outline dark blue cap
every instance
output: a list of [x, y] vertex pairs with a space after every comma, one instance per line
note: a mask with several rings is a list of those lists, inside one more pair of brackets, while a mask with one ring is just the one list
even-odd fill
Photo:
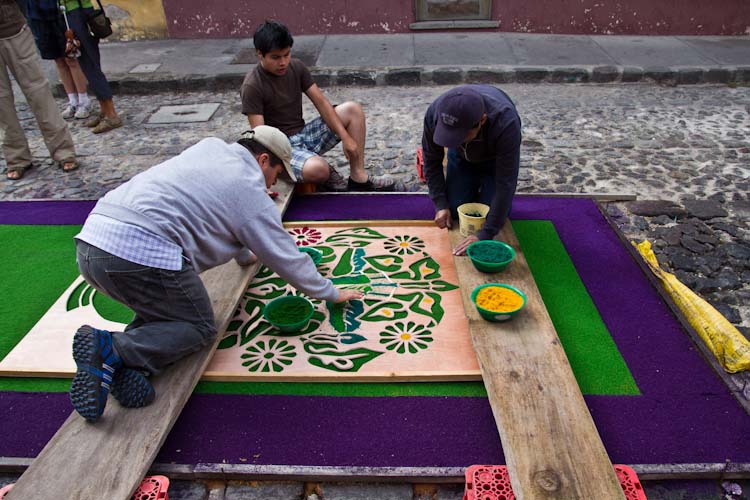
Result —
[[475, 90], [467, 86], [461, 86], [448, 91], [439, 98], [436, 111], [437, 115], [437, 124], [433, 138], [434, 142], [441, 146], [448, 148], [456, 148], [463, 142], [468, 133], [481, 119], [484, 113], [484, 103], [481, 95]]

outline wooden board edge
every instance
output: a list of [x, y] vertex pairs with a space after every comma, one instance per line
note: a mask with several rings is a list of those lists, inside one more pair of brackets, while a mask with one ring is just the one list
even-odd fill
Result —
[[324, 228], [349, 227], [353, 225], [363, 227], [371, 227], [375, 226], [388, 227], [429, 227], [435, 225], [434, 221], [421, 219], [419, 220], [412, 220], [384, 219], [382, 220], [346, 220], [306, 221], [288, 221], [283, 223], [285, 228], [292, 228], [310, 226]]
[[291, 383], [336, 383], [340, 382], [353, 383], [371, 383], [375, 382], [390, 383], [433, 382], [469, 382], [482, 380], [480, 370], [468, 370], [466, 371], [458, 371], [447, 374], [440, 372], [420, 372], [400, 373], [389, 372], [375, 373], [362, 376], [350, 376], [346, 375], [336, 376], [314, 375], [310, 374], [288, 375], [281, 375], [275, 374], [246, 376], [223, 372], [205, 372], [202, 381], [226, 382], [268, 382]]

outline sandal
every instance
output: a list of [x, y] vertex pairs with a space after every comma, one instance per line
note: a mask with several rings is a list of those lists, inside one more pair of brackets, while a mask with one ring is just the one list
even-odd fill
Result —
[[64, 171], [62, 172], [68, 173], [77, 170], [79, 167], [79, 163], [74, 159], [69, 159], [67, 160], [63, 160], [59, 162], [59, 167]]
[[16, 167], [8, 168], [6, 172], [6, 176], [8, 180], [14, 181], [22, 179], [28, 169], [29, 170], [32, 166], [30, 165], [22, 167]]
[[97, 126], [105, 115], [101, 112], [100, 112], [92, 118], [85, 122], [85, 126], [89, 128], [93, 128]]
[[106, 117], [102, 117], [98, 124], [94, 127], [92, 131], [94, 134], [98, 134], [107, 132], [123, 126], [123, 122], [119, 116], [111, 117], [104, 116]]

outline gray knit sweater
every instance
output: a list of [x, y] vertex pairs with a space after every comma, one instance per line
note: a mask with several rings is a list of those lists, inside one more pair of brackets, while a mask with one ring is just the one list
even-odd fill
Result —
[[260, 167], [250, 152], [239, 144], [227, 144], [219, 138], [206, 138], [177, 156], [143, 172], [104, 196], [97, 204], [92, 212], [140, 227], [178, 244], [198, 272], [220, 265], [250, 249], [264, 263], [297, 289], [314, 298], [332, 301], [338, 299], [338, 292], [331, 282], [321, 276], [310, 258], [299, 252], [294, 241], [283, 227], [279, 212], [267, 193], [263, 174]]

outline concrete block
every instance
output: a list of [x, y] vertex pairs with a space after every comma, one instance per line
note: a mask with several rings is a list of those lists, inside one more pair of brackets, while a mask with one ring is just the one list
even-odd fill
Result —
[[676, 82], [683, 85], [686, 84], [697, 84], [703, 82], [703, 70], [699, 68], [681, 68], [677, 71], [676, 78]]
[[403, 86], [414, 85], [421, 85], [421, 80], [422, 68], [400, 68], [389, 70], [385, 75], [385, 83], [388, 85], [399, 85]]
[[607, 83], [616, 81], [621, 75], [621, 69], [615, 66], [598, 66], [593, 68], [591, 76], [591, 82], [598, 83]]
[[311, 74], [316, 84], [320, 87], [328, 87], [332, 85], [335, 80], [335, 76], [329, 71], [312, 71]]
[[208, 491], [205, 484], [203, 482], [183, 480], [170, 480], [168, 495], [171, 500], [206, 500], [208, 496]]
[[413, 489], [411, 484], [366, 483], [324, 483], [322, 486], [322, 492], [325, 500], [369, 500], [373, 499], [384, 500], [412, 500], [413, 496]]
[[514, 70], [510, 69], [478, 68], [474, 69], [469, 69], [466, 73], [466, 82], [478, 84], [481, 83], [491, 84], [500, 83], [510, 83], [516, 80], [516, 74]]
[[340, 85], [351, 85], [372, 86], [376, 85], [376, 71], [345, 70], [341, 70], [337, 72], [336, 83]]
[[269, 499], [282, 500], [299, 500], [302, 493], [302, 484], [294, 482], [252, 482], [248, 483], [244, 482], [233, 482], [228, 484], [225, 491], [224, 500], [265, 500]]
[[750, 67], [745, 66], [743, 67], [738, 67], [735, 72], [735, 76], [734, 81], [738, 83], [750, 83]]
[[432, 71], [432, 82], [439, 85], [444, 85], [457, 84], [462, 82], [464, 77], [464, 73], [462, 69], [458, 68], [439, 68]]
[[545, 68], [524, 67], [520, 67], [515, 69], [516, 78], [519, 83], [536, 83], [541, 82], [548, 78], [550, 74], [549, 69]]
[[735, 70], [727, 68], [708, 68], [704, 73], [704, 83], [727, 83], [735, 80], [736, 77]]
[[580, 68], [556, 68], [551, 73], [548, 81], [564, 83], [584, 83], [589, 82], [590, 76], [588, 71]]
[[643, 71], [643, 78], [645, 79], [652, 80], [659, 83], [663, 83], [675, 80], [675, 71], [670, 68], [666, 67], [646, 67]]
[[621, 80], [623, 83], [638, 82], [642, 80], [644, 71], [643, 68], [637, 67], [632, 67], [628, 66], [623, 68], [622, 73]]

